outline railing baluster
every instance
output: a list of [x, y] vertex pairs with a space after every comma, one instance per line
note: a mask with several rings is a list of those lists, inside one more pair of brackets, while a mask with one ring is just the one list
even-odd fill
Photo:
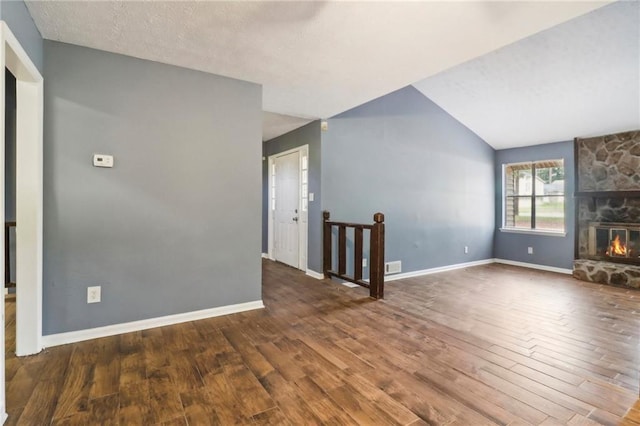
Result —
[[12, 227], [16, 228], [16, 224], [15, 220], [10, 222], [5, 222], [5, 288], [11, 287], [15, 287], [17, 285], [11, 281], [11, 273], [10, 250], [10, 230]]
[[339, 228], [338, 243], [338, 272], [341, 276], [346, 274], [346, 226], [340, 224]]
[[370, 296], [376, 299], [383, 298], [384, 290], [384, 216], [381, 212], [374, 215], [374, 224], [372, 229], [370, 238], [371, 252], [370, 285]]
[[11, 272], [10, 271], [10, 226], [8, 222], [5, 225], [5, 288], [9, 287], [10, 281], [11, 283], [10, 276]]
[[328, 222], [330, 218], [330, 213], [327, 211], [323, 211], [323, 273], [325, 278], [329, 278], [328, 272], [331, 270], [332, 260], [331, 245], [332, 247], [332, 231], [331, 226]]
[[354, 280], [362, 280], [363, 270], [363, 227], [354, 227]]

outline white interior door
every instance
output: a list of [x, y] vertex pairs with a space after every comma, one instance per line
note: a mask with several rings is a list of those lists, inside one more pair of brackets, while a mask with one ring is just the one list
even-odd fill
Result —
[[299, 241], [300, 177], [300, 153], [297, 151], [275, 158], [275, 186], [274, 233], [274, 256], [276, 260], [297, 268], [299, 267]]

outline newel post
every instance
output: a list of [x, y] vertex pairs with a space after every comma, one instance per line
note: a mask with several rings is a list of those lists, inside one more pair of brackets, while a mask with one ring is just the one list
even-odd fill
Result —
[[330, 218], [330, 211], [323, 211], [323, 273], [325, 278], [329, 278], [328, 272], [331, 268], [332, 255], [331, 252], [331, 226], [328, 222]]
[[371, 231], [370, 242], [371, 269], [370, 272], [370, 297], [377, 299], [382, 299], [384, 295], [384, 257], [385, 235], [384, 214], [378, 212], [373, 215], [374, 223]]

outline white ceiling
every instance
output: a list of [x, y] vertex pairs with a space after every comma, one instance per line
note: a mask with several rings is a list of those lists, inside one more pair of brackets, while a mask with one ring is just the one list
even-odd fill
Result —
[[296, 129], [310, 123], [314, 119], [309, 119], [286, 115], [263, 111], [263, 125], [262, 140], [267, 141]]
[[276, 2], [262, 1], [198, 2], [27, 1], [27, 5], [41, 34], [45, 38], [190, 68], [263, 84], [263, 109], [268, 112], [306, 118], [327, 118], [398, 89], [600, 7], [607, 2], [555, 1], [530, 2], [458, 1], [379, 2], [303, 1]]
[[458, 66], [414, 84], [415, 87], [497, 149], [567, 140], [628, 130], [640, 129], [640, 1], [615, 3]]

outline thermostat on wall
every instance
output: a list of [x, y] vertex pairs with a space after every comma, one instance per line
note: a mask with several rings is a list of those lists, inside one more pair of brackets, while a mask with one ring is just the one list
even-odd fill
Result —
[[113, 167], [113, 156], [111, 155], [98, 154], [94, 154], [93, 159], [93, 165], [96, 167], [105, 167], [109, 168]]

